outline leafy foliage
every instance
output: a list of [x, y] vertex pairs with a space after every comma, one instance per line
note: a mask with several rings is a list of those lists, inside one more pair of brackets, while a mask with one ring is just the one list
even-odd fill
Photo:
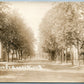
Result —
[[[83, 25], [84, 21], [84, 3], [80, 2], [58, 2], [60, 3], [55, 3], [53, 8], [50, 10], [48, 12], [44, 18], [40, 26], [40, 31], [42, 35], [39, 36], [41, 36], [40, 38], [44, 40], [41, 42], [41, 46], [46, 49], [42, 49], [46, 52], [46, 51], [50, 52], [48, 51], [53, 51], [55, 53], [61, 52], [60, 51], [61, 49], [65, 49], [68, 48], [68, 47], [73, 45], [78, 46], [78, 42], [80, 42], [80, 46], [84, 40], [83, 37], [84, 39], [84, 23]], [[54, 53], [51, 52], [49, 54], [53, 53], [52, 54]], [[52, 56], [54, 55], [50, 55]]]
[[28, 27], [26, 25], [23, 21], [23, 20], [20, 16], [15, 10], [11, 8], [13, 6], [5, 2], [0, 2], [0, 39], [3, 45], [3, 48], [4, 46], [9, 54], [10, 50], [13, 50], [20, 51], [26, 55], [34, 55], [33, 43], [34, 41], [32, 30]]

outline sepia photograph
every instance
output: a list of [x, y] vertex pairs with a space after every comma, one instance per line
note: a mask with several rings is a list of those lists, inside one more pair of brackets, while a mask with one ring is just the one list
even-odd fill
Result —
[[51, 2], [47, 1], [43, 2], [41, 1], [36, 2], [32, 1], [33, 2], [25, 1], [0, 1], [0, 82], [84, 82], [84, 2]]

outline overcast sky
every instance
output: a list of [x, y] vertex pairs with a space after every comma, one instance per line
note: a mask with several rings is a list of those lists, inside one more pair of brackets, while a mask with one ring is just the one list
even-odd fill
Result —
[[[34, 32], [35, 36], [37, 40], [38, 42], [39, 40], [38, 35], [39, 35], [38, 31], [39, 25], [40, 24], [42, 19], [51, 7], [52, 5], [52, 3], [50, 2], [9, 2], [12, 3], [12, 4], [20, 14], [23, 18], [26, 24], [31, 27]], [[38, 47], [37, 44], [36, 47]]]
[[[41, 19], [44, 17], [47, 12], [51, 7], [51, 3], [49, 2], [10, 2], [14, 5], [13, 6], [17, 8], [17, 11], [19, 11], [21, 15], [24, 19], [24, 20], [26, 23], [27, 25], [28, 23], [28, 27], [29, 26], [36, 32], [38, 32], [39, 24], [41, 23]], [[36, 33], [35, 34], [36, 36]]]

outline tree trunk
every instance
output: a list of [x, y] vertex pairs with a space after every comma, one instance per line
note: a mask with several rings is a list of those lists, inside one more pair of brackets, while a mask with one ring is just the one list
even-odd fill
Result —
[[17, 49], [16, 51], [16, 60], [17, 58]]
[[65, 50], [65, 63], [67, 63], [67, 58], [66, 60], [67, 56], [67, 47]]
[[13, 61], [13, 52], [12, 54], [12, 63]]
[[73, 52], [72, 54], [73, 50], [72, 52], [72, 46], [70, 46], [70, 52], [72, 64], [72, 67], [74, 65], [73, 60]]
[[18, 50], [19, 59], [19, 61], [21, 56], [20, 55], [20, 51]]
[[61, 63], [63, 63], [63, 48], [61, 51]]
[[52, 51], [51, 54], [51, 60], [54, 61], [55, 55], [55, 51]]
[[80, 60], [79, 49], [79, 41], [77, 39], [77, 47], [78, 53], [78, 57], [79, 67], [80, 65]]
[[58, 56], [60, 56], [56, 54], [56, 60], [58, 63]]
[[2, 43], [0, 41], [0, 59], [2, 59]]
[[8, 63], [9, 61], [9, 51], [8, 53]]
[[13, 63], [13, 59], [14, 51], [13, 49], [12, 57], [12, 61]]
[[21, 51], [21, 61], [22, 59], [22, 49]]
[[19, 61], [20, 59], [20, 53], [19, 55]]
[[10, 50], [10, 45], [7, 45], [8, 48], [5, 49], [7, 49], [8, 57], [8, 63], [9, 61], [10, 57], [9, 59], [10, 54], [9, 56]]
[[64, 61], [64, 50], [62, 48], [62, 64]]
[[26, 54], [25, 59], [25, 61], [28, 56]]
[[83, 55], [83, 65], [84, 63], [84, 53]]
[[62, 50], [60, 54], [60, 60], [62, 64]]

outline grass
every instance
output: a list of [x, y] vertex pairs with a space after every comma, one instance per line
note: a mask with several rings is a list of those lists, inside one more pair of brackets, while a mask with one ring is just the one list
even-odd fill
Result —
[[[84, 82], [84, 74], [80, 73], [76, 73], [70, 74], [72, 73], [67, 73], [59, 72], [61, 73], [57, 72], [47, 72], [33, 71], [15, 71], [17, 72], [13, 71], [9, 71], [11, 72], [5, 72], [2, 74], [6, 73], [6, 75], [0, 76], [0, 82]], [[6, 77], [7, 75], [8, 77], [9, 78]]]
[[[84, 70], [84, 66], [80, 66], [82, 67], [79, 69], [77, 68], [79, 67], [74, 67], [73, 69], [73, 66], [71, 64], [65, 65], [51, 63], [47, 61], [43, 62], [35, 61], [37, 62], [32, 61], [31, 63], [31, 61], [25, 64], [26, 63], [17, 63], [19, 64], [15, 63], [9, 63], [10, 66], [14, 65], [15, 66], [21, 66], [30, 65], [35, 66], [40, 65], [43, 67], [41, 68], [53, 70], [51, 71], [0, 71], [0, 82], [84, 82], [84, 75], [83, 71], [81, 74], [81, 69]], [[79, 73], [77, 72], [74, 73], [73, 70], [77, 71], [79, 70]], [[0, 63], [0, 66], [5, 65], [5, 64]], [[65, 72], [62, 71], [65, 70]], [[58, 72], [59, 71], [61, 72]]]

